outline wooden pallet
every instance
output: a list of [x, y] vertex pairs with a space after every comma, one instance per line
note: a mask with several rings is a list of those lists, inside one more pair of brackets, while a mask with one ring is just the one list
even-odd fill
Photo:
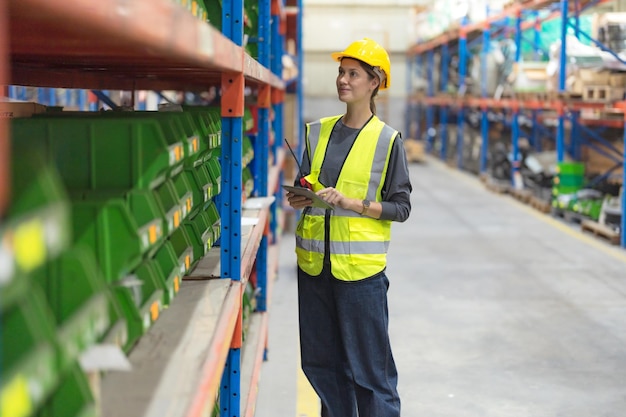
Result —
[[491, 178], [487, 178], [485, 181], [485, 185], [487, 189], [495, 193], [500, 194], [505, 194], [509, 192], [511, 188], [509, 183], [507, 182], [500, 182]]
[[620, 234], [614, 230], [604, 225], [592, 220], [586, 219], [581, 222], [581, 231], [587, 231], [599, 237], [607, 239], [611, 244], [618, 245], [620, 242]]
[[530, 199], [532, 196], [532, 192], [526, 189], [520, 189], [510, 188], [509, 192], [515, 199], [523, 203], [529, 203]]
[[547, 201], [539, 198], [533, 195], [530, 196], [528, 203], [529, 205], [539, 211], [543, 213], [550, 213], [552, 208], [551, 203], [550, 201]]
[[558, 208], [552, 207], [551, 213], [556, 217], [561, 217], [566, 221], [572, 223], [581, 223], [589, 218], [587, 216], [567, 210], [560, 209]]
[[607, 102], [620, 101], [624, 99], [624, 95], [625, 89], [606, 85], [602, 85], [600, 86], [587, 86], [583, 87], [582, 98], [586, 101]]

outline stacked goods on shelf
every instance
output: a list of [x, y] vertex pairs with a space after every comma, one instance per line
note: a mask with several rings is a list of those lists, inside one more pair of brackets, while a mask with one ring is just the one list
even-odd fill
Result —
[[87, 383], [84, 374], [74, 375], [79, 355], [103, 336], [109, 325], [107, 296], [105, 288], [97, 278], [93, 257], [81, 248], [71, 245], [71, 207], [60, 178], [54, 167], [47, 163], [32, 149], [27, 150], [18, 148], [12, 151], [12, 194], [6, 221], [0, 229], [0, 292], [0, 339], [11, 343], [1, 343], [2, 369], [0, 375], [0, 415], [5, 416], [60, 415], [75, 416], [74, 410], [94, 410], [94, 402], [89, 390], [83, 390], [84, 395], [72, 399], [73, 411], [62, 405], [63, 412], [54, 413], [52, 403], [58, 402], [68, 383], [85, 387]]
[[[70, 200], [75, 244], [89, 247], [95, 256], [97, 267], [101, 272], [100, 282], [115, 296], [109, 298], [111, 333], [106, 337], [128, 351], [159, 316], [160, 311], [170, 303], [178, 291], [182, 278], [210, 248], [205, 238], [201, 251], [195, 251], [186, 222], [191, 221], [214, 205], [213, 199], [219, 191], [220, 163], [211, 152], [219, 142], [217, 125], [211, 116], [194, 117], [190, 112], [103, 112], [99, 113], [49, 112], [30, 119], [16, 119], [12, 125], [15, 149], [41, 148], [46, 150], [45, 160], [57, 166]], [[219, 223], [219, 214], [210, 225], [206, 222], [194, 222], [195, 229], [202, 235]], [[211, 120], [213, 124], [199, 123], [203, 120]]]
[[571, 217], [572, 214], [576, 215], [576, 220], [580, 220], [584, 218], [595, 220], [599, 218], [601, 209], [605, 196], [601, 191], [589, 188], [585, 188], [586, 184], [585, 175], [585, 167], [583, 163], [575, 162], [565, 162], [557, 164], [557, 173], [553, 180], [553, 207], [559, 213]]
[[595, 16], [594, 22], [595, 30], [598, 40], [617, 53], [622, 52], [626, 50], [626, 13], [616, 12], [618, 13], [602, 13]]

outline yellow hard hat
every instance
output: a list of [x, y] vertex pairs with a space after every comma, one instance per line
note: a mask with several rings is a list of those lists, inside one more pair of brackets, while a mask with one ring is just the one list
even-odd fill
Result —
[[[364, 38], [351, 44], [342, 52], [337, 52], [330, 54], [335, 61], [341, 61], [343, 57], [353, 58], [364, 62], [373, 67], [379, 76], [381, 83], [380, 88], [381, 90], [389, 88], [391, 84], [390, 73], [390, 61], [389, 56], [386, 50], [376, 42], [368, 38]], [[382, 74], [378, 73], [382, 71]]]

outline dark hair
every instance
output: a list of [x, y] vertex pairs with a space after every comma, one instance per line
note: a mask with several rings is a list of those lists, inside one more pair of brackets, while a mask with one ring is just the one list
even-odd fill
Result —
[[356, 60], [367, 73], [370, 79], [379, 79], [379, 86], [375, 88], [370, 98], [370, 109], [373, 114], [376, 114], [376, 107], [374, 99], [377, 96], [382, 80], [380, 80], [378, 76], [373, 69], [373, 67], [363, 61], [354, 58], [350, 58]]
[[374, 99], [377, 96], [382, 80], [380, 80], [378, 76], [370, 65], [362, 61], [358, 60], [363, 69], [366, 71], [370, 79], [379, 79], [379, 84], [374, 90], [370, 98], [370, 109], [373, 114], [376, 114], [376, 107]]

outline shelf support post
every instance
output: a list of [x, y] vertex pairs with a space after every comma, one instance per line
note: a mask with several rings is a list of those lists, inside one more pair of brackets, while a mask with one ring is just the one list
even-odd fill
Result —
[[571, 111], [570, 116], [571, 127], [570, 134], [570, 145], [569, 150], [570, 154], [574, 160], [580, 160], [581, 156], [580, 141], [580, 132], [579, 125], [580, 111]]
[[[244, 101], [244, 92], [245, 82], [243, 73], [223, 73], [222, 78], [222, 101], [221, 105], [222, 127], [222, 150], [221, 157], [222, 179], [221, 205], [220, 210], [222, 231], [221, 246], [221, 278], [236, 281], [241, 281], [241, 224], [242, 202], [242, 156]], [[220, 396], [221, 415], [240, 416], [239, 396], [240, 390], [240, 351], [231, 347], [226, 364], [226, 370], [223, 375]], [[237, 328], [233, 339], [237, 338]], [[237, 397], [237, 401], [232, 401], [233, 397]]]
[[[558, 89], [559, 93], [565, 93], [565, 84], [567, 69], [567, 31], [568, 9], [568, 0], [561, 0], [561, 44], [561, 48], [559, 56], [559, 70]], [[562, 162], [562, 159], [558, 161], [558, 162]]]
[[512, 178], [511, 178], [514, 188], [523, 188], [523, 182], [521, 181], [520, 170], [520, 163], [521, 165], [519, 150], [519, 139], [520, 133], [519, 120], [520, 110], [516, 101], [513, 108], [512, 119]]
[[557, 162], [564, 162], [564, 148], [565, 126], [565, 110], [560, 103], [557, 107], [558, 120], [556, 140], [557, 150]]
[[626, 248], [626, 214], [625, 216], [626, 208], [626, 191], [624, 191], [624, 185], [626, 185], [626, 112], [624, 112], [623, 146], [622, 157], [622, 189], [620, 195], [622, 211], [621, 221], [620, 226], [620, 244], [622, 248]]
[[[435, 115], [435, 110], [432, 104], [427, 107], [427, 127], [427, 140], [426, 149], [429, 154], [432, 151], [434, 143], [435, 135], [434, 119]], [[427, 59], [427, 97], [434, 97], [433, 71], [434, 73], [434, 50], [428, 50]]]
[[[449, 109], [448, 105], [442, 105], [440, 108], [440, 136], [441, 144], [440, 155], [442, 160], [445, 160], [447, 153], [448, 131]], [[447, 93], [449, 78], [449, 68], [450, 56], [448, 43], [444, 43], [441, 48], [441, 62], [440, 64], [441, 70], [440, 89], [444, 94]]]
[[[459, 40], [459, 98], [465, 95], [466, 91], [467, 59], [468, 52], [467, 49], [467, 34], [465, 27], [469, 18], [465, 17], [462, 19]], [[461, 100], [459, 105], [457, 123], [457, 141], [456, 145], [457, 155], [457, 167], [462, 170], [463, 164], [463, 153], [464, 131], [465, 108]]]
[[[422, 140], [423, 128], [422, 129], [423, 123], [422, 125], [423, 120], [422, 113], [422, 103], [418, 100], [415, 110], [416, 118], [416, 137], [418, 140]], [[420, 54], [415, 57], [415, 70], [417, 77], [421, 80], [423, 76], [423, 56]]]
[[541, 152], [542, 146], [541, 141], [541, 137], [539, 134], [538, 119], [539, 111], [535, 109], [531, 111], [531, 121], [532, 125], [531, 130], [531, 142], [533, 147], [537, 152]]
[[[487, 167], [487, 159], [489, 148], [489, 132], [488, 109], [484, 102], [481, 106], [481, 142], [480, 163], [479, 174], [485, 174]], [[481, 94], [484, 101], [487, 97], [487, 60], [490, 49], [490, 41], [491, 35], [489, 22], [487, 21], [483, 30], [483, 39], [481, 59], [481, 64], [482, 68], [481, 75]]]
[[[271, 40], [271, 55], [270, 70], [277, 76], [282, 77], [282, 58], [284, 51], [284, 35], [281, 34], [280, 16], [277, 10], [272, 11]], [[275, 161], [277, 159], [278, 153], [278, 149], [283, 146], [284, 131], [283, 114], [284, 92], [273, 88], [271, 97], [274, 116], [272, 123], [273, 130], [275, 134], [275, 139], [272, 145], [272, 153]], [[270, 206], [270, 229], [274, 237], [278, 226], [278, 209], [281, 199], [282, 190], [276, 190], [274, 203]], [[284, 176], [281, 170], [279, 177], [279, 183], [283, 184]]]

